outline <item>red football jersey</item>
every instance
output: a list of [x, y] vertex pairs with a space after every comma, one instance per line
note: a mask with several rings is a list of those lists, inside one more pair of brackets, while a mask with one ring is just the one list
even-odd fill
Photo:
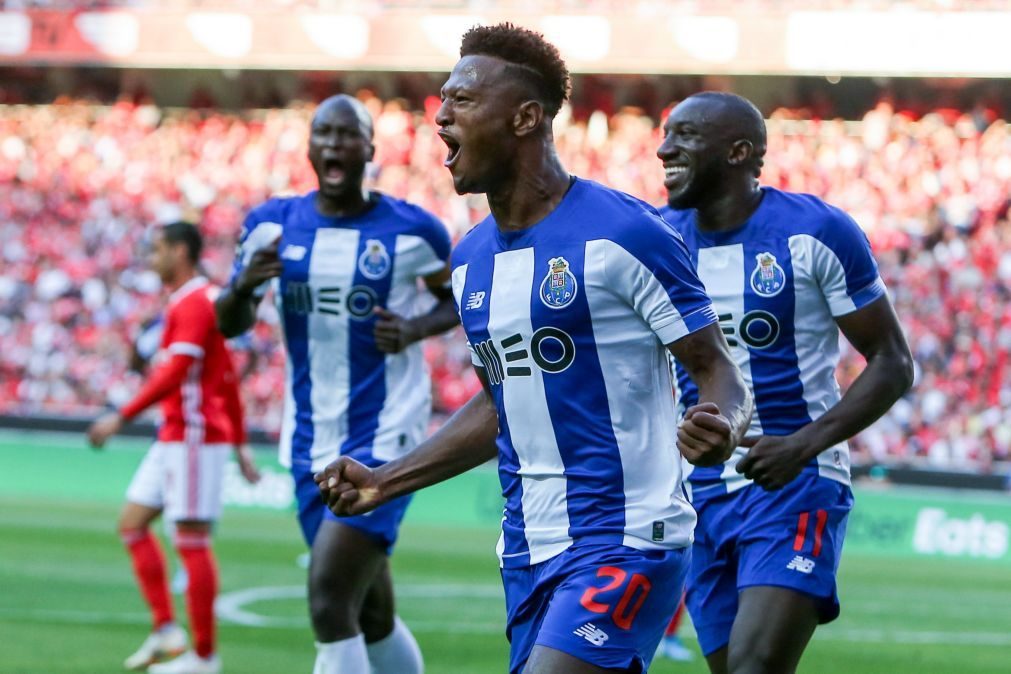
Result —
[[217, 328], [213, 303], [218, 289], [202, 277], [194, 277], [171, 294], [165, 314], [164, 329], [156, 366], [144, 388], [137, 397], [120, 411], [127, 420], [155, 402], [160, 401], [163, 419], [157, 439], [163, 442], [184, 442], [188, 444], [241, 443], [245, 438], [236, 374], [223, 336]]

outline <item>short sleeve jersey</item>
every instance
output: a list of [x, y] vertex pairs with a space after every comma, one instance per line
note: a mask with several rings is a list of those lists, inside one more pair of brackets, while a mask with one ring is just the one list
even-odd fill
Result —
[[426, 433], [431, 406], [431, 385], [419, 342], [394, 355], [378, 351], [373, 336], [376, 306], [406, 317], [416, 316], [425, 306], [419, 279], [447, 267], [451, 243], [445, 227], [433, 215], [407, 202], [374, 192], [372, 208], [351, 218], [321, 216], [315, 209], [315, 191], [304, 196], [272, 199], [251, 211], [244, 224], [232, 278], [257, 250], [280, 236], [279, 253], [284, 271], [274, 284], [274, 297], [281, 318], [287, 357], [284, 412], [280, 441], [281, 464], [319, 470], [342, 453], [375, 466], [409, 451]]
[[695, 517], [682, 488], [671, 380], [665, 346], [715, 322], [717, 317], [692, 267], [684, 244], [651, 206], [593, 182], [576, 178], [562, 201], [544, 220], [520, 232], [503, 232], [490, 216], [462, 239], [453, 255], [453, 291], [476, 366], [485, 371], [498, 412], [499, 475], [506, 503], [498, 552], [503, 567], [514, 568], [543, 562], [578, 542], [625, 545], [640, 549], [669, 549], [691, 544]]
[[[745, 223], [731, 232], [705, 233], [696, 228], [694, 210], [661, 209], [661, 214], [684, 239], [700, 277], [712, 299], [735, 360], [754, 395], [755, 409], [748, 435], [788, 435], [821, 416], [841, 398], [835, 374], [839, 358], [839, 332], [835, 319], [869, 304], [887, 293], [866, 237], [850, 216], [813, 196], [785, 192], [765, 187], [760, 205]], [[732, 491], [749, 483], [735, 468], [747, 451], [742, 447], [722, 466], [692, 469], [689, 479], [694, 489], [716, 486]], [[809, 467], [825, 477], [849, 483], [849, 453], [845, 442], [824, 451]], [[682, 368], [676, 367], [682, 409], [697, 402], [698, 391]]]

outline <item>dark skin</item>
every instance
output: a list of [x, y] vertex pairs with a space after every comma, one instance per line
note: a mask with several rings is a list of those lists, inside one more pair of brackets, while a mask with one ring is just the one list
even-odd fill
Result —
[[[657, 153], [666, 168], [668, 197], [671, 207], [696, 209], [698, 230], [708, 233], [731, 231], [741, 226], [758, 207], [763, 196], [757, 181], [766, 139], [761, 121], [734, 101], [698, 96], [685, 100], [672, 111], [664, 126], [665, 137]], [[736, 469], [765, 490], [779, 490], [799, 475], [805, 465], [821, 452], [857, 434], [884, 414], [912, 384], [912, 356], [887, 295], [835, 321], [851, 344], [867, 359], [867, 366], [840, 401], [823, 416], [788, 436], [747, 437], [740, 445], [751, 449]], [[782, 587], [758, 586], [742, 589], [729, 644], [706, 658], [712, 674], [793, 673], [820, 619], [815, 598]]]
[[[446, 163], [459, 193], [484, 192], [499, 227], [504, 231], [522, 230], [542, 220], [562, 201], [572, 181], [555, 153], [550, 120], [541, 101], [511, 74], [508, 63], [489, 56], [466, 56], [460, 60], [442, 89], [442, 105], [435, 119], [449, 150]], [[322, 495], [334, 513], [344, 515], [364, 513], [399, 495], [410, 493], [460, 474], [497, 456], [498, 417], [484, 369], [476, 368], [484, 389], [463, 406], [439, 431], [405, 456], [373, 470], [344, 456], [315, 476]], [[702, 466], [718, 463], [728, 458], [749, 424], [752, 402], [718, 326], [710, 326], [667, 346], [683, 361], [700, 388], [700, 404], [693, 408], [679, 431], [677, 444], [686, 457]], [[527, 674], [601, 674], [612, 670], [602, 669], [555, 649], [535, 645], [523, 672]]]
[[[369, 643], [385, 638], [393, 630], [395, 609], [388, 559], [385, 548], [356, 529], [324, 519], [313, 541], [308, 581], [310, 614], [316, 639], [323, 643], [347, 639], [362, 632]], [[311, 123], [308, 157], [320, 185], [314, 201], [318, 214], [332, 217], [351, 218], [367, 212], [376, 202], [362, 188], [366, 164], [374, 155], [371, 120], [360, 104], [345, 96], [334, 96], [320, 104]], [[449, 266], [423, 279], [439, 303], [427, 314], [408, 319], [379, 306], [374, 309], [377, 317], [373, 332], [377, 349], [385, 353], [397, 353], [417, 341], [446, 331], [458, 323], [449, 284]], [[226, 336], [237, 336], [254, 325], [258, 300], [253, 289], [283, 273], [278, 239], [256, 252], [230, 289], [222, 293], [215, 305], [219, 327]]]

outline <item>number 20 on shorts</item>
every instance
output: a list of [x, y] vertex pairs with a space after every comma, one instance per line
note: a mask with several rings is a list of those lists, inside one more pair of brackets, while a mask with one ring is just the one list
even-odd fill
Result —
[[[647, 577], [638, 573], [632, 574], [630, 579], [624, 570], [609, 565], [598, 568], [597, 577], [611, 579], [602, 587], [588, 587], [580, 599], [580, 604], [589, 611], [600, 614], [611, 613], [611, 617], [615, 625], [624, 630], [630, 629], [635, 618], [651, 589], [651, 583]], [[597, 595], [614, 591], [625, 584], [624, 592], [612, 610], [612, 604], [596, 601]]]

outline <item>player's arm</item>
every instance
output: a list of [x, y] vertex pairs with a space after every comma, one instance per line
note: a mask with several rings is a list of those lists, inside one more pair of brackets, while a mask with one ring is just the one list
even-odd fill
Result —
[[424, 277], [425, 285], [437, 300], [437, 304], [427, 313], [414, 318], [407, 319], [399, 316], [379, 306], [375, 309], [378, 319], [375, 325], [374, 333], [377, 349], [387, 353], [398, 353], [411, 344], [431, 336], [440, 334], [459, 324], [459, 317], [455, 308], [450, 281], [450, 270], [447, 264], [442, 270]]
[[737, 470], [767, 489], [779, 489], [793, 479], [811, 459], [827, 449], [854, 436], [882, 416], [913, 384], [913, 358], [893, 308], [887, 296], [882, 296], [852, 313], [836, 317], [836, 321], [846, 338], [866, 360], [866, 366], [839, 402], [820, 417], [789, 436], [778, 437], [768, 436], [747, 440], [745, 445], [753, 445], [748, 455], [739, 463]]
[[282, 265], [278, 252], [280, 236], [271, 243], [253, 253], [249, 263], [237, 268], [228, 287], [223, 290], [215, 302], [215, 311], [218, 328], [227, 339], [241, 334], [252, 327], [256, 319], [256, 309], [262, 297], [255, 292], [264, 282], [282, 275]]
[[118, 411], [103, 415], [90, 426], [87, 433], [90, 444], [98, 449], [103, 446], [109, 437], [119, 432], [122, 426], [181, 386], [189, 369], [197, 359], [193, 354], [179, 351], [175, 351], [169, 360], [155, 369], [139, 393]]
[[678, 447], [683, 456], [692, 464], [700, 466], [716, 465], [728, 460], [746, 432], [752, 415], [753, 400], [739, 369], [733, 361], [725, 338], [718, 324], [712, 323], [668, 345], [668, 349], [686, 371], [698, 388], [699, 394], [698, 403], [687, 409], [678, 430]]
[[336, 515], [354, 515], [366, 512], [390, 500], [456, 476], [497, 456], [496, 438], [498, 433], [497, 409], [489, 392], [487, 380], [482, 370], [477, 368], [483, 387], [470, 401], [453, 415], [447, 423], [430, 438], [402, 457], [373, 470], [347, 457], [340, 458], [314, 476], [323, 498]]

